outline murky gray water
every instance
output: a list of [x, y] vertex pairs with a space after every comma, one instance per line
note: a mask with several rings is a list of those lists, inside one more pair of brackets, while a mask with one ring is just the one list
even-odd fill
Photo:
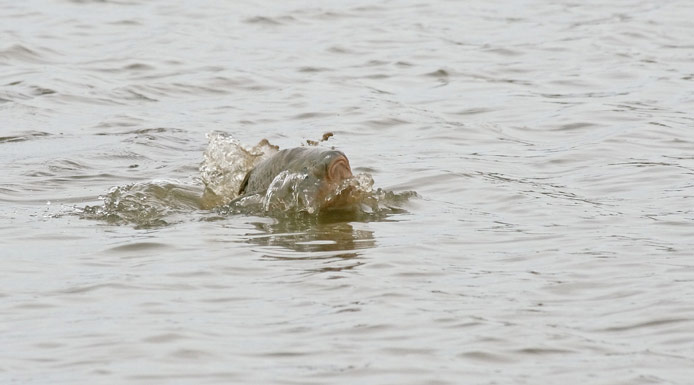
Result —
[[[694, 374], [694, 7], [689, 1], [488, 1], [278, 2], [32, 0], [0, 3], [0, 384], [186, 383], [367, 384], [690, 384]], [[401, 208], [377, 217], [319, 216], [274, 217], [201, 209], [196, 202], [203, 189], [199, 168], [208, 144], [207, 133], [225, 132], [250, 145], [265, 137], [281, 147], [293, 147], [331, 131], [336, 135], [326, 143], [346, 152], [354, 171], [368, 173], [385, 192], [416, 191], [419, 196], [399, 203]], [[79, 214], [86, 206], [102, 206], [112, 188], [147, 190], [142, 208], [155, 210], [155, 221], [87, 219]]]

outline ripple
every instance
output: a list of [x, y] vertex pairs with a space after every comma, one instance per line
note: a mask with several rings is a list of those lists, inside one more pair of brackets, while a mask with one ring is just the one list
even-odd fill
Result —
[[244, 20], [245, 23], [258, 25], [265, 26], [277, 26], [286, 24], [291, 23], [296, 21], [294, 17], [288, 16], [274, 17], [258, 16], [248, 18]]
[[160, 249], [169, 247], [168, 245], [160, 243], [152, 242], [135, 242], [137, 243], [132, 243], [125, 245], [116, 246], [108, 249], [108, 251], [119, 253], [123, 252], [128, 253], [135, 251], [142, 251], [154, 249]]
[[24, 101], [48, 95], [57, 94], [55, 90], [41, 86], [26, 84], [21, 81], [16, 81], [9, 84], [4, 91], [3, 99], [7, 102], [18, 101]]
[[42, 63], [46, 61], [41, 54], [35, 50], [33, 50], [21, 44], [15, 44], [5, 48], [0, 48], [0, 59], [5, 62], [36, 63]]
[[411, 123], [411, 122], [404, 120], [396, 118], [387, 118], [383, 119], [380, 119], [367, 121], [364, 123], [368, 126], [380, 128], [387, 128], [404, 125]]
[[29, 131], [24, 133], [8, 136], [0, 136], [0, 143], [4, 143], [21, 142], [33, 140], [39, 138], [50, 136], [51, 134], [47, 132], [35, 131]]
[[[691, 383], [692, 353], [694, 216], [691, 5], [685, 1], [508, 3], [447, 1], [323, 2], [61, 0], [5, 2], [0, 19], [0, 244], [2, 343], [2, 375], [17, 383], [391, 383], [433, 384], [484, 383]], [[247, 144], [263, 138], [282, 148], [309, 143], [346, 150], [353, 170], [372, 175], [378, 210], [314, 214], [256, 209], [240, 210], [201, 199], [206, 186], [233, 197], [244, 177], [229, 166], [229, 147], [206, 152], [205, 133], [222, 131]], [[314, 140], [327, 130], [336, 134], [326, 144]]]
[[80, 294], [87, 293], [95, 291], [104, 290], [131, 290], [136, 291], [139, 287], [134, 285], [130, 285], [117, 283], [106, 283], [102, 284], [97, 284], [78, 286], [69, 288], [62, 291], [65, 294]]
[[333, 71], [329, 68], [325, 67], [304, 66], [297, 69], [298, 72], [305, 73], [317, 73]]
[[504, 363], [508, 363], [513, 361], [512, 359], [503, 355], [497, 354], [481, 351], [470, 351], [468, 352], [460, 353], [459, 357], [466, 359], [478, 360], [483, 362], [496, 363], [494, 364]]
[[693, 321], [690, 319], [674, 318], [668, 318], [664, 319], [651, 320], [646, 322], [633, 323], [629, 325], [615, 326], [608, 327], [600, 330], [600, 331], [611, 332], [622, 332], [645, 328], [648, 329], [659, 326], [680, 323], [690, 323]]

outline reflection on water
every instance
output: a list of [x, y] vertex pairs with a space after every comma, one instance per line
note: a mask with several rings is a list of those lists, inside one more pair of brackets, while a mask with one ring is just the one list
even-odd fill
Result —
[[361, 254], [359, 250], [376, 247], [373, 231], [364, 229], [355, 229], [355, 224], [344, 221], [354, 216], [348, 213], [336, 213], [332, 212], [318, 216], [304, 215], [294, 216], [266, 222], [261, 221], [252, 223], [259, 233], [247, 235], [246, 241], [251, 244], [262, 246], [263, 258], [279, 260], [326, 260], [340, 262], [319, 268], [313, 271], [338, 271], [346, 269], [351, 269], [361, 264], [357, 259]]
[[262, 247], [259, 251], [262, 255], [262, 259], [284, 261], [290, 263], [294, 261], [313, 261], [301, 269], [307, 273], [334, 273], [353, 269], [366, 263], [360, 259], [363, 250], [373, 248], [377, 245], [373, 231], [366, 228], [359, 229], [354, 226], [368, 226], [362, 222], [347, 222], [356, 218], [354, 213], [338, 212], [328, 212], [317, 216], [305, 214], [266, 221], [257, 221], [251, 223], [259, 233], [247, 234], [244, 238], [249, 244]]

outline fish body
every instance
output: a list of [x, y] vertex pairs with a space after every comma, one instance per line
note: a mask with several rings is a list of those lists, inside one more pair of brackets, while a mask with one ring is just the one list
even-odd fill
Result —
[[240, 186], [239, 191], [240, 196], [266, 192], [277, 176], [284, 172], [305, 174], [306, 184], [317, 186], [316, 193], [321, 196], [345, 179], [353, 176], [347, 157], [340, 151], [330, 149], [311, 147], [298, 147], [280, 151], [263, 161], [248, 172]]

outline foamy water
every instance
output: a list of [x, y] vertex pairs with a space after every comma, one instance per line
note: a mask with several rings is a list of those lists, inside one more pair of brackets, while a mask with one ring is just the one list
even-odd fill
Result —
[[[29, 1], [0, 3], [0, 165], [0, 384], [174, 383], [366, 384], [689, 384], [694, 373], [694, 208], [694, 82], [693, 7], [686, 1], [528, 2], [302, 2]], [[271, 148], [254, 147], [262, 138], [283, 149], [307, 144], [329, 131], [335, 134], [325, 143], [346, 153], [360, 188], [371, 194], [362, 211], [322, 215], [286, 206], [294, 175], [282, 175], [265, 195], [252, 198], [245, 211], [232, 203], [243, 174]], [[207, 201], [206, 188], [225, 199]]]

